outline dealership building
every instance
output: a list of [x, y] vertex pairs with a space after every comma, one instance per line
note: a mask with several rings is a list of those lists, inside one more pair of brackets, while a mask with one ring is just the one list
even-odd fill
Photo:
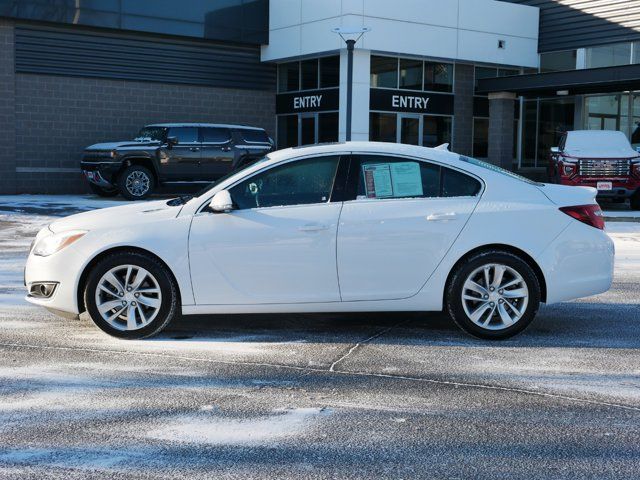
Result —
[[640, 143], [640, 0], [228, 0], [0, 0], [0, 130], [4, 136], [0, 156], [0, 193], [66, 193], [86, 191], [78, 170], [82, 148], [93, 143], [131, 139], [144, 124], [175, 122], [237, 123], [265, 128], [281, 147], [345, 140], [347, 124], [347, 52], [345, 42], [334, 30], [368, 29], [356, 43], [353, 60], [352, 139], [408, 143], [431, 146], [448, 143], [452, 151], [481, 158], [533, 177], [542, 177], [549, 149], [564, 131], [575, 129], [610, 129], [623, 131], [634, 144]]

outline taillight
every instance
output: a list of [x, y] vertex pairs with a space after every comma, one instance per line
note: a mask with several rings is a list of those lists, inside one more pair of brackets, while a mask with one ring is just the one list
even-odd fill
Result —
[[602, 209], [596, 204], [590, 204], [588, 205], [561, 207], [560, 210], [566, 214], [581, 222], [604, 231], [605, 225]]

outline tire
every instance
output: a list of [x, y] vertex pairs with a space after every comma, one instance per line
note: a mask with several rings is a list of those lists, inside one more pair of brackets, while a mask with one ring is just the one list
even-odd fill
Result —
[[[111, 336], [123, 339], [139, 339], [156, 335], [166, 327], [177, 315], [179, 305], [177, 284], [165, 265], [153, 256], [140, 252], [118, 252], [109, 255], [95, 265], [89, 273], [84, 294], [84, 300], [87, 311], [96, 326]], [[136, 286], [140, 274], [142, 283]], [[115, 276], [116, 280], [110, 279], [111, 275]]]
[[[524, 260], [512, 253], [496, 250], [490, 250], [474, 254], [459, 265], [455, 270], [447, 286], [446, 303], [447, 312], [454, 322], [464, 331], [473, 336], [484, 339], [506, 339], [523, 331], [534, 319], [539, 308], [541, 295], [540, 283], [534, 271]], [[486, 288], [485, 267], [489, 268], [489, 292]], [[498, 279], [497, 271], [502, 271], [502, 282], [493, 284]], [[475, 322], [472, 317], [475, 312], [481, 313]], [[476, 285], [468, 284], [469, 279], [476, 281]], [[510, 292], [505, 298], [501, 293]], [[472, 291], [464, 285], [472, 285]], [[498, 288], [505, 285], [506, 289]], [[520, 296], [523, 292], [527, 296]], [[504, 319], [510, 318], [511, 322]]]
[[113, 197], [118, 195], [119, 191], [117, 188], [110, 189], [106, 189], [95, 184], [89, 182], [89, 186], [92, 192], [93, 193], [99, 196], [104, 197]]
[[640, 210], [640, 190], [638, 190], [631, 196], [630, 201], [630, 206], [631, 210], [635, 210], [636, 211]]
[[155, 177], [149, 169], [140, 165], [129, 165], [120, 175], [118, 180], [120, 193], [128, 200], [139, 200], [146, 199], [153, 192], [155, 185]]

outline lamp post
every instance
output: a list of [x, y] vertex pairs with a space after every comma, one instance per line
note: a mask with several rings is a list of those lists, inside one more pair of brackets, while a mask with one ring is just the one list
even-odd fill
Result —
[[352, 109], [353, 72], [353, 53], [356, 42], [366, 33], [372, 30], [368, 27], [352, 28], [343, 28], [339, 27], [332, 29], [332, 32], [339, 34], [342, 39], [347, 44], [347, 58], [348, 62], [347, 71], [347, 96], [346, 119], [346, 141], [351, 141]]

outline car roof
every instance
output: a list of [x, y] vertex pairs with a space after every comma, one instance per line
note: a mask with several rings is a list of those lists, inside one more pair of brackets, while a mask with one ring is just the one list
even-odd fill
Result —
[[229, 128], [249, 130], [264, 131], [264, 129], [262, 128], [242, 125], [228, 124], [200, 123], [161, 123], [155, 124], [146, 125], [146, 127], [161, 127], [165, 128], [178, 127], [206, 127]]

